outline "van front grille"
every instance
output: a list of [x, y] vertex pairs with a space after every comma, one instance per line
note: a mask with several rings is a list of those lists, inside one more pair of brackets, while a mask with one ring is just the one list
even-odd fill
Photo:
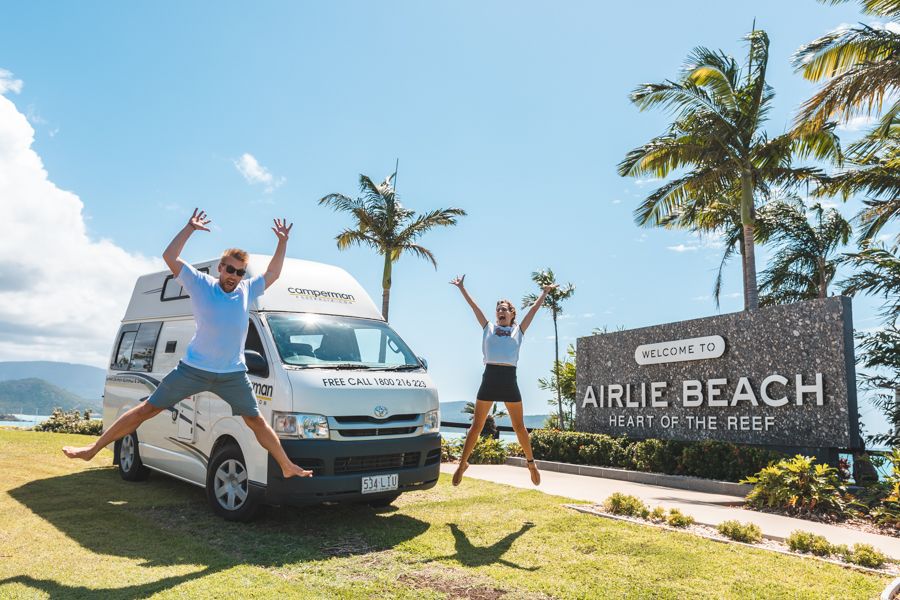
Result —
[[337, 432], [344, 437], [370, 437], [392, 435], [408, 435], [414, 433], [418, 427], [414, 426], [412, 427], [371, 428], [363, 429], [338, 429]]
[[421, 454], [420, 452], [408, 452], [392, 454], [354, 457], [341, 457], [334, 460], [334, 474], [351, 474], [372, 472], [395, 469], [403, 469], [414, 468], [418, 466]]
[[339, 424], [349, 425], [354, 424], [369, 423], [379, 425], [387, 424], [397, 421], [411, 421], [416, 419], [420, 416], [416, 414], [400, 414], [398, 415], [392, 415], [383, 419], [379, 419], [375, 417], [363, 415], [353, 416], [345, 416], [333, 417], [335, 421]]

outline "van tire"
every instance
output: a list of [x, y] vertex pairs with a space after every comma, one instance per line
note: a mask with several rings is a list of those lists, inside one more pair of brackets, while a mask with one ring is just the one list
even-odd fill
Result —
[[118, 464], [119, 475], [125, 480], [134, 482], [146, 480], [151, 470], [145, 466], [140, 457], [138, 440], [136, 432], [132, 432], [116, 442], [114, 447], [116, 464]]
[[386, 497], [372, 500], [368, 502], [369, 506], [375, 508], [382, 508], [390, 506], [399, 496], [399, 494], [395, 494]]
[[207, 499], [214, 513], [228, 521], [250, 522], [259, 515], [263, 507], [263, 490], [250, 484], [245, 460], [239, 447], [231, 442], [220, 447], [213, 455], [208, 466], [206, 486]]

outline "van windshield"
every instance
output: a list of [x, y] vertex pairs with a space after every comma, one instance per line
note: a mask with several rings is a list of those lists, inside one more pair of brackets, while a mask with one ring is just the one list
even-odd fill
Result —
[[379, 321], [350, 317], [308, 314], [268, 314], [266, 318], [282, 361], [288, 365], [325, 368], [336, 365], [357, 365], [361, 368], [396, 368], [400, 367], [417, 368], [419, 364], [416, 356], [396, 333], [385, 323]]

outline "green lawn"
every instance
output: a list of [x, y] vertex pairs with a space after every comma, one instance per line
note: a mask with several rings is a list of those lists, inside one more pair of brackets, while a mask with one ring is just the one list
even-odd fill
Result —
[[828, 564], [712, 542], [684, 534], [602, 519], [562, 508], [570, 500], [470, 479], [454, 489], [444, 475], [436, 489], [401, 496], [396, 509], [376, 510], [363, 506], [270, 509], [264, 519], [249, 525], [227, 523], [209, 514], [201, 489], [158, 475], [143, 483], [125, 483], [111, 466], [111, 453], [104, 452], [88, 464], [66, 460], [58, 449], [87, 437], [0, 429], [0, 598], [269, 598], [274, 597], [339, 598], [640, 598], [876, 598], [889, 579], [847, 570]]

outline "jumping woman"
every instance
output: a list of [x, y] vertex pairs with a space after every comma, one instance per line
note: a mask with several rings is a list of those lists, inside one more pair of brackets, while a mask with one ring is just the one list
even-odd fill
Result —
[[509, 300], [499, 300], [496, 305], [496, 323], [489, 322], [465, 289], [464, 275], [449, 282], [458, 288], [473, 311], [483, 331], [482, 351], [485, 369], [476, 400], [473, 421], [468, 431], [459, 465], [452, 478], [453, 485], [458, 486], [468, 465], [467, 461], [470, 456], [494, 402], [504, 402], [518, 440], [525, 455], [531, 479], [534, 485], [540, 485], [540, 474], [534, 462], [529, 436], [524, 424], [521, 397], [516, 378], [516, 366], [523, 335], [548, 294], [556, 285], [544, 285], [542, 294], [530, 308], [520, 324], [516, 324], [516, 309]]

